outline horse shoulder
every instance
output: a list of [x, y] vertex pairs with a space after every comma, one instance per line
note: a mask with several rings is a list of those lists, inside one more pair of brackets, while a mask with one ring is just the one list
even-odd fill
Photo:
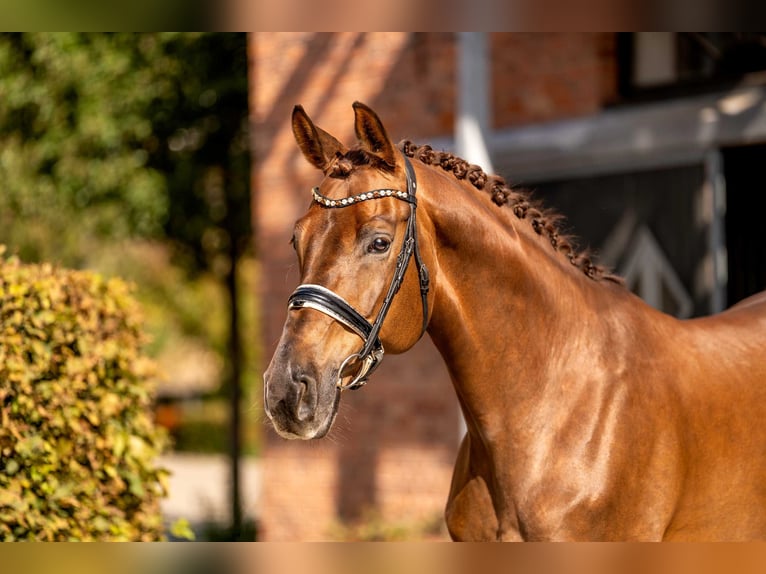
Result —
[[616, 299], [610, 310], [598, 315], [601, 331], [589, 329], [589, 368], [564, 372], [560, 382], [567, 382], [565, 411], [548, 418], [559, 425], [545, 424], [546, 434], [537, 437], [537, 451], [546, 464], [532, 465], [543, 470], [523, 479], [518, 511], [526, 538], [537, 540], [659, 540], [670, 522], [683, 478], [683, 455], [678, 440], [682, 433], [683, 422], [676, 383], [682, 364], [675, 349], [679, 323], [631, 297]]

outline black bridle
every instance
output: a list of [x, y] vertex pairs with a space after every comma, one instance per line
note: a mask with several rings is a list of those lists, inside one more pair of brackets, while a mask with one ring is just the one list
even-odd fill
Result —
[[[383, 358], [384, 350], [379, 335], [384, 320], [404, 278], [410, 259], [414, 256], [418, 270], [423, 312], [422, 335], [428, 326], [428, 308], [429, 274], [421, 258], [418, 245], [416, 221], [416, 178], [414, 170], [408, 158], [404, 155], [407, 190], [378, 189], [341, 199], [332, 199], [322, 195], [316, 187], [312, 190], [314, 201], [325, 208], [338, 208], [347, 207], [367, 200], [391, 197], [407, 202], [410, 208], [404, 239], [397, 259], [393, 277], [382, 305], [372, 324], [340, 296], [323, 286], [311, 284], [301, 284], [289, 298], [288, 309], [312, 308], [326, 314], [347, 327], [365, 341], [361, 350], [346, 358], [338, 369], [337, 388], [341, 390], [358, 388], [364, 385], [371, 374], [379, 365]], [[350, 382], [344, 385], [342, 381], [345, 368], [356, 362], [362, 363], [359, 370]]]

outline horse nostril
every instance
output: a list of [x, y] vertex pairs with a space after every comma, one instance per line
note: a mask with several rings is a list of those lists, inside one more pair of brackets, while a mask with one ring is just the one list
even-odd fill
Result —
[[317, 403], [317, 385], [316, 380], [311, 377], [303, 375], [299, 377], [297, 381], [297, 416], [298, 420], [303, 421], [313, 418]]

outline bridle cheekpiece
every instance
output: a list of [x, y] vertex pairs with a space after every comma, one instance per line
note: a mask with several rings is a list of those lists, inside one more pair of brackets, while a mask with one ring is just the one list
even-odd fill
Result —
[[[364, 201], [389, 197], [408, 202], [410, 209], [404, 239], [397, 259], [393, 277], [382, 305], [374, 321], [370, 322], [339, 295], [321, 285], [301, 284], [288, 299], [288, 310], [309, 308], [322, 312], [342, 324], [363, 339], [364, 343], [361, 349], [344, 360], [338, 370], [336, 386], [339, 390], [356, 389], [364, 385], [382, 360], [385, 351], [378, 335], [393, 300], [401, 285], [410, 260], [414, 256], [418, 270], [423, 313], [421, 337], [428, 325], [428, 308], [429, 274], [420, 256], [417, 239], [416, 212], [417, 203], [416, 194], [417, 183], [414, 170], [409, 159], [404, 156], [407, 190], [377, 189], [341, 199], [332, 199], [320, 194], [317, 187], [312, 189], [313, 200], [324, 208], [344, 208]], [[360, 368], [349, 383], [343, 385], [344, 371], [356, 362], [360, 363]]]

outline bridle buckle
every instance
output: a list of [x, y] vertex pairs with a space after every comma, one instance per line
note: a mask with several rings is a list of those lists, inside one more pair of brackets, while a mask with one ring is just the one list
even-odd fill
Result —
[[[355, 390], [364, 386], [367, 382], [369, 377], [379, 365], [382, 360], [384, 352], [381, 348], [370, 353], [363, 357], [360, 353], [355, 353], [347, 357], [341, 364], [338, 370], [338, 377], [336, 383], [336, 387], [340, 390]], [[344, 375], [347, 366], [352, 365], [354, 361], [360, 361], [361, 365], [359, 370], [348, 384], [343, 384], [343, 379], [349, 375]]]

